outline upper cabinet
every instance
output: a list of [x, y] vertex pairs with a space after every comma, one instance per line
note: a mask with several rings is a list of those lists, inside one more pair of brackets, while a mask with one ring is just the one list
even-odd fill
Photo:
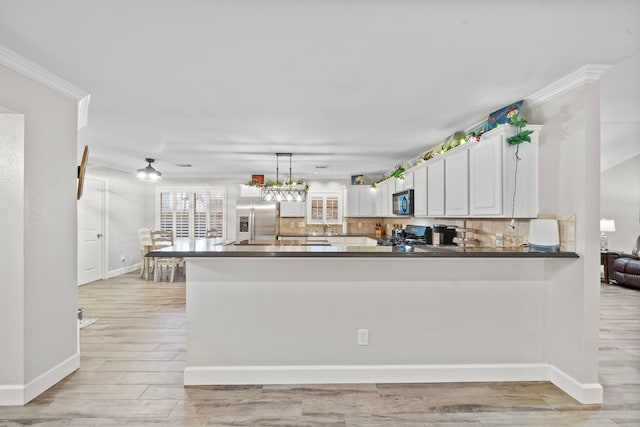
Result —
[[[485, 133], [479, 142], [469, 142], [411, 169], [415, 199], [415, 217], [499, 217], [536, 218], [538, 211], [538, 143], [541, 126], [529, 125], [525, 129], [534, 131], [531, 137], [531, 143], [525, 142], [519, 145], [510, 145], [506, 140], [518, 130], [512, 126], [502, 126]], [[390, 179], [379, 185], [394, 181]], [[380, 216], [393, 216], [389, 213]]]
[[397, 180], [392, 178], [393, 179], [388, 179], [378, 184], [377, 183], [376, 196], [376, 211], [378, 216], [389, 217], [393, 216], [392, 203], [392, 197], [395, 192], [397, 192], [396, 188], [396, 184]]
[[410, 170], [411, 171], [406, 171], [404, 174], [404, 179], [400, 180], [397, 180], [396, 187], [396, 192], [412, 189], [414, 189], [414, 172]]
[[505, 135], [501, 132], [483, 138], [480, 143], [474, 143], [469, 148], [470, 210], [471, 215], [500, 215], [504, 214], [503, 197], [504, 184], [503, 179], [503, 158], [506, 144]]
[[542, 127], [532, 125], [524, 128], [535, 132], [531, 135], [531, 143], [525, 142], [518, 145], [509, 145], [506, 139], [515, 134], [515, 129], [511, 126], [503, 126], [486, 133], [482, 136], [481, 141], [469, 144], [469, 195], [470, 215], [476, 217], [502, 217], [535, 218], [538, 213], [538, 147], [539, 133]]
[[342, 194], [338, 192], [334, 193], [313, 193], [309, 192], [307, 196], [306, 204], [307, 208], [307, 213], [306, 222], [309, 224], [320, 224], [324, 223], [329, 224], [341, 224], [343, 219]]
[[444, 159], [437, 159], [428, 163], [427, 167], [427, 215], [430, 217], [441, 216], [445, 216], [445, 164]]
[[306, 202], [286, 201], [281, 201], [280, 204], [280, 217], [305, 217], [306, 213]]
[[348, 217], [371, 217], [376, 215], [377, 192], [369, 186], [359, 185], [353, 185], [351, 186], [347, 186], [346, 215]]
[[[504, 216], [509, 217], [513, 216], [517, 218], [535, 218], [538, 214], [538, 163], [539, 135], [543, 125], [531, 125], [524, 128], [534, 131], [531, 137], [531, 143], [526, 142], [516, 145], [504, 144], [503, 173], [504, 188], [503, 192]], [[516, 162], [516, 153], [520, 160]], [[516, 133], [511, 131], [508, 136]]]
[[444, 162], [445, 174], [445, 216], [467, 216], [469, 213], [469, 150], [462, 149], [452, 153], [446, 157]]
[[414, 202], [414, 217], [427, 217], [427, 169], [426, 165], [421, 165], [416, 168], [413, 173]]

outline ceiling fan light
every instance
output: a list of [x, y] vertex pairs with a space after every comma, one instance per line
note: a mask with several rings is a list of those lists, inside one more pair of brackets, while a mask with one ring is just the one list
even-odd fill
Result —
[[161, 181], [162, 174], [157, 170], [150, 165], [156, 160], [150, 158], [144, 159], [149, 163], [145, 168], [138, 169], [136, 175], [137, 179], [145, 181], [157, 182]]

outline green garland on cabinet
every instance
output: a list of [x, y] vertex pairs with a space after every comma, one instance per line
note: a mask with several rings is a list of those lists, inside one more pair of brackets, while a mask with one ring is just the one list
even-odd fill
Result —
[[534, 132], [531, 130], [521, 130], [528, 124], [527, 120], [519, 118], [518, 113], [510, 118], [510, 124], [514, 126], [518, 129], [518, 133], [515, 135], [507, 138], [507, 142], [512, 145], [516, 145], [520, 144], [524, 142], [531, 142], [531, 134]]

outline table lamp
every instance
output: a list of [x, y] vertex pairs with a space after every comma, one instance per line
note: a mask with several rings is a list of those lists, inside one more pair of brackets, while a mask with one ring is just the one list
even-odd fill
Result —
[[616, 232], [615, 225], [615, 221], [612, 219], [608, 219], [602, 218], [600, 221], [600, 226], [601, 236], [600, 234], [601, 251], [604, 252], [608, 251], [608, 244], [606, 232]]

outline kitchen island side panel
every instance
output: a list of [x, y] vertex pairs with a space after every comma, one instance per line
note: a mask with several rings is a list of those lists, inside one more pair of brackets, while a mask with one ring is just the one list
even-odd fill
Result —
[[[229, 267], [230, 260], [198, 260], [195, 266], [190, 263], [187, 302], [188, 366], [362, 365], [506, 363], [542, 363], [542, 320], [544, 287], [536, 280], [509, 281], [463, 280], [452, 282], [414, 278], [379, 280], [374, 269], [395, 269], [400, 274], [402, 262], [339, 262], [327, 259], [316, 259], [314, 265], [320, 271], [334, 273], [334, 277], [321, 280], [308, 268], [294, 273], [296, 261], [280, 259], [250, 264], [253, 272], [271, 270], [289, 272], [294, 279], [275, 280], [265, 271], [265, 278], [240, 281], [235, 276], [231, 281], [219, 278], [212, 282], [195, 278], [200, 272], [206, 277], [220, 266]], [[357, 346], [357, 329], [369, 329], [369, 346]], [[345, 280], [340, 272], [344, 269], [347, 276], [360, 275], [359, 280]], [[196, 318], [208, 318], [203, 323]]]
[[[246, 258], [188, 258], [187, 301], [187, 366], [192, 367], [374, 365], [511, 364], [543, 364], [545, 312], [544, 259], [426, 259]], [[357, 346], [357, 329], [369, 329], [369, 346]]]

